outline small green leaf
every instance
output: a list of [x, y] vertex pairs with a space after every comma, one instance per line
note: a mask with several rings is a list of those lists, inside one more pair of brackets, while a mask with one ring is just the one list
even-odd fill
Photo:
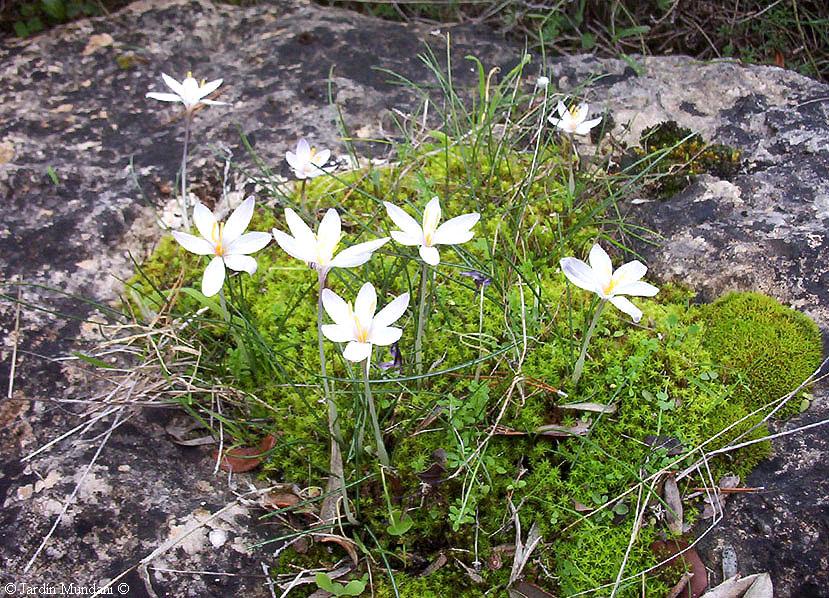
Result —
[[407, 515], [403, 515], [400, 519], [394, 518], [397, 519], [391, 523], [386, 529], [389, 534], [393, 536], [401, 536], [411, 529], [414, 523], [412, 518]]
[[14, 24], [14, 29], [17, 36], [23, 38], [27, 37], [30, 33], [25, 23], [21, 21], [16, 21]]
[[341, 591], [342, 586], [334, 582], [324, 573], [320, 572], [315, 575], [315, 579], [316, 583], [319, 588], [328, 592], [335, 595], [339, 596]]
[[342, 588], [340, 595], [347, 596], [358, 596], [362, 594], [365, 590], [366, 586], [366, 582], [361, 580], [352, 580]]
[[591, 50], [595, 47], [596, 43], [596, 38], [594, 34], [586, 32], [581, 35], [581, 45], [582, 49], [587, 50]]
[[89, 364], [99, 368], [108, 369], [113, 369], [113, 366], [100, 359], [81, 353], [82, 352], [73, 351], [72, 354], [76, 357]]
[[51, 181], [53, 185], [58, 186], [60, 183], [60, 181], [56, 171], [52, 166], [48, 166], [46, 172]]

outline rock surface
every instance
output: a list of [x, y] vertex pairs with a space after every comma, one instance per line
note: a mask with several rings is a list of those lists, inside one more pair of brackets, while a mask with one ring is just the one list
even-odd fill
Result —
[[[0, 230], [0, 266], [5, 282], [16, 278], [103, 301], [113, 300], [132, 268], [128, 252], [141, 256], [158, 237], [152, 208], [169, 206], [179, 158], [180, 124], [175, 109], [143, 99], [146, 90], [161, 90], [160, 72], [226, 79], [221, 98], [232, 106], [201, 111], [196, 118], [190, 180], [195, 193], [212, 204], [217, 199], [222, 163], [201, 140], [232, 150], [235, 162], [248, 163], [237, 132], [244, 130], [265, 162], [284, 172], [283, 154], [301, 134], [330, 147], [339, 147], [336, 115], [328, 101], [328, 78], [332, 72], [334, 95], [354, 136], [372, 139], [389, 133], [388, 109], [412, 107], [412, 97], [372, 65], [394, 70], [416, 81], [428, 81], [428, 73], [416, 57], [426, 39], [439, 49], [443, 38], [426, 29], [392, 24], [296, 1], [242, 8], [193, 1], [141, 2], [106, 18], [79, 22], [24, 42], [5, 40], [0, 48], [0, 67], [5, 85], [0, 91], [0, 191], [5, 201]], [[729, 182], [703, 177], [674, 199], [632, 206], [632, 215], [666, 237], [659, 246], [641, 248], [656, 276], [691, 283], [706, 299], [732, 288], [763, 290], [812, 315], [826, 331], [829, 326], [827, 231], [829, 224], [829, 88], [781, 69], [665, 58], [645, 59], [641, 76], [621, 61], [574, 56], [551, 64], [553, 82], [566, 91], [598, 73], [587, 97], [612, 112], [619, 134], [635, 139], [644, 127], [669, 119], [744, 151], [745, 168]], [[73, 407], [51, 399], [88, 398], [96, 382], [67, 363], [42, 358], [64, 355], [94, 331], [94, 326], [25, 307], [21, 310], [14, 397], [1, 400], [0, 551], [3, 556], [2, 581], [102, 583], [130, 567], [188, 526], [234, 501], [250, 480], [238, 477], [235, 488], [214, 475], [211, 451], [175, 446], [164, 431], [169, 415], [155, 411], [136, 412], [115, 431], [79, 487], [76, 500], [29, 573], [21, 573], [90, 463], [111, 420], [64, 443], [22, 465], [19, 459], [79, 423], [84, 404]], [[734, 546], [740, 572], [771, 571], [779, 596], [829, 596], [829, 481], [822, 470], [829, 454], [826, 427], [778, 439], [775, 458], [763, 464], [747, 483], [768, 490], [730, 501], [725, 520], [707, 542], [706, 562], [716, 572], [723, 546]], [[124, 578], [133, 596], [270, 596], [260, 563], [272, 561], [273, 547], [249, 548], [269, 535], [244, 503], [205, 525], [156, 561], [143, 580], [136, 570]], [[462, 27], [452, 33], [458, 76], [473, 80], [461, 57], [472, 52], [488, 65], [515, 63], [521, 49]], [[38, 287], [4, 287], [5, 292], [81, 319], [102, 309]], [[16, 316], [13, 304], [0, 301], [0, 320], [5, 332], [0, 388], [8, 388]], [[780, 426], [788, 429], [827, 418], [829, 394], [819, 387], [811, 411]], [[210, 529], [224, 530], [229, 540], [217, 549], [209, 542]], [[358, 142], [358, 151], [377, 151]]]

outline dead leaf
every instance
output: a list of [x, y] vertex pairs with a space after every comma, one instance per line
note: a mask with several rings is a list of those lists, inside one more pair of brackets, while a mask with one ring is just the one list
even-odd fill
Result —
[[574, 509], [578, 512], [591, 512], [595, 510], [595, 509], [577, 501], [574, 501]]
[[235, 473], [247, 472], [254, 469], [260, 465], [267, 456], [267, 453], [276, 445], [276, 440], [274, 436], [269, 434], [262, 439], [257, 447], [250, 448], [246, 447], [233, 448], [226, 451], [225, 455], [222, 459], [220, 465], [223, 470]]
[[334, 543], [340, 545], [347, 552], [355, 567], [359, 564], [359, 559], [356, 550], [356, 544], [351, 540], [342, 536], [330, 534], [318, 534], [316, 533], [311, 535], [321, 542], [328, 543]]
[[681, 496], [674, 476], [670, 473], [664, 481], [663, 496], [668, 508], [666, 516], [668, 527], [673, 533], [681, 535], [683, 532], [683, 506]]
[[572, 403], [556, 405], [557, 408], [562, 409], [569, 409], [573, 410], [586, 411], [609, 414], [615, 413], [617, 409], [615, 405], [608, 405], [591, 402], [583, 402], [579, 403]]
[[724, 509], [725, 502], [728, 494], [720, 491], [723, 490], [730, 490], [738, 487], [740, 483], [740, 477], [732, 475], [722, 477], [719, 482], [717, 490], [707, 492], [705, 498], [703, 499], [705, 504], [702, 516], [705, 519], [713, 518], [717, 513], [721, 513]]
[[559, 437], [582, 436], [587, 434], [590, 430], [591, 420], [580, 421], [573, 426], [563, 426], [551, 424], [540, 426], [536, 429], [536, 433], [544, 436], [555, 437]]
[[768, 573], [761, 573], [740, 578], [739, 575], [733, 577], [726, 580], [708, 592], [704, 594], [703, 598], [773, 598], [773, 589], [771, 579]]
[[441, 568], [449, 561], [443, 552], [440, 552], [437, 557], [418, 577], [425, 577], [430, 575], [434, 573]]
[[668, 593], [665, 598], [679, 598], [683, 593], [689, 582], [693, 576], [694, 573], [686, 572]]
[[179, 419], [175, 419], [166, 426], [165, 430], [172, 438], [173, 442], [182, 446], [199, 446], [216, 443], [215, 438], [211, 435], [205, 435], [194, 437], [191, 432], [202, 429], [203, 425], [194, 419], [189, 418], [183, 421]]
[[707, 569], [694, 548], [687, 549], [689, 545], [685, 540], [673, 540], [667, 541], [657, 540], [651, 546], [651, 550], [662, 560], [667, 560], [660, 570], [674, 566], [678, 566], [691, 571], [693, 575], [690, 580], [691, 588], [690, 598], [700, 598], [708, 587]]
[[473, 583], [480, 584], [484, 583], [484, 579], [481, 575], [461, 561], [456, 557], [455, 558], [456, 562], [461, 566], [468, 576]]
[[487, 567], [491, 570], [499, 570], [503, 565], [503, 557], [509, 555], [514, 555], [515, 551], [515, 546], [511, 544], [502, 544], [493, 548], [489, 557], [487, 560]]
[[510, 598], [555, 598], [555, 596], [534, 584], [524, 581], [519, 581], [514, 587], [509, 590]]
[[649, 435], [644, 438], [645, 445], [646, 444], [654, 449], [667, 449], [667, 456], [676, 456], [680, 455], [684, 452], [684, 448], [679, 440], [675, 438], [667, 436], [661, 436]]
[[82, 56], [88, 56], [96, 52], [98, 49], [111, 46], [114, 42], [114, 40], [110, 34], [106, 33], [96, 34], [91, 35], [85, 47], [82, 52]]
[[785, 58], [783, 54], [783, 53], [776, 49], [775, 53], [775, 57], [774, 59], [775, 65], [781, 68], [785, 68]]
[[[294, 507], [304, 500], [297, 486], [287, 484], [268, 493], [262, 496], [260, 502], [263, 507], [267, 509], [284, 509]], [[295, 512], [313, 512], [312, 505], [306, 505], [302, 508]]]

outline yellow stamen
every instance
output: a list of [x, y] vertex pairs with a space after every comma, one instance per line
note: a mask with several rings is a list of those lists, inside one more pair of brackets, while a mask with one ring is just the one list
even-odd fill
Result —
[[192, 72], [190, 71], [188, 71], [186, 77], [187, 78], [193, 78], [192, 76]]
[[214, 249], [215, 255], [220, 256], [224, 255], [223, 239], [223, 235], [224, 223], [217, 223], [217, 222], [213, 224], [211, 235], [211, 239], [214, 245]]

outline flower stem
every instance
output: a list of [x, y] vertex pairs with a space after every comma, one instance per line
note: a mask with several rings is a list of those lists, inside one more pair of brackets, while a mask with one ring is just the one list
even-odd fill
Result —
[[331, 502], [337, 500], [334, 491], [338, 488], [343, 500], [343, 506], [347, 520], [352, 524], [356, 524], [356, 520], [350, 510], [346, 487], [340, 442], [341, 436], [337, 408], [332, 396], [328, 378], [322, 330], [323, 312], [322, 293], [326, 284], [327, 272], [319, 271], [319, 286], [317, 320], [318, 346], [322, 379], [325, 397], [328, 408], [328, 425], [331, 445], [329, 466], [330, 474], [327, 489], [328, 496], [322, 506], [321, 513], [325, 522], [329, 511], [332, 521], [336, 508]]
[[220, 305], [223, 317], [228, 324], [230, 321], [230, 315], [227, 306], [227, 302], [226, 297], [224, 291], [224, 286], [219, 291], [219, 295]]
[[369, 382], [369, 368], [370, 356], [364, 361], [363, 368], [363, 372], [365, 399], [368, 406], [375, 438], [377, 452], [381, 465], [389, 467], [390, 463], [388, 455], [386, 451], [382, 436], [382, 432], [380, 428], [372, 395]]
[[185, 124], [183, 148], [180, 177], [181, 181], [181, 187], [180, 208], [182, 212], [183, 225], [186, 231], [190, 230], [189, 210], [187, 195], [187, 165], [189, 141], [190, 137], [192, 120], [192, 113], [188, 110], [185, 115]]
[[[483, 305], [485, 284], [480, 284], [479, 301], [479, 330], [478, 332], [479, 346], [478, 356], [480, 360], [484, 356], [483, 333]], [[474, 380], [477, 384], [479, 380], [483, 365], [483, 361], [480, 361], [476, 367]]]
[[300, 208], [303, 213], [306, 209], [307, 193], [307, 179], [302, 179], [301, 185], [300, 196]]
[[606, 300], [602, 299], [595, 309], [592, 320], [583, 340], [582, 348], [574, 369], [572, 381], [575, 386], [578, 382], [582, 373], [587, 352], [587, 348], [604, 307], [606, 303]]
[[[417, 375], [421, 376], [423, 372], [423, 358], [422, 345], [423, 335], [425, 328], [427, 298], [428, 276], [429, 272], [428, 265], [424, 262], [422, 266], [419, 295], [419, 307], [417, 327], [415, 342], [415, 362]], [[420, 378], [416, 384], [420, 385]]]

